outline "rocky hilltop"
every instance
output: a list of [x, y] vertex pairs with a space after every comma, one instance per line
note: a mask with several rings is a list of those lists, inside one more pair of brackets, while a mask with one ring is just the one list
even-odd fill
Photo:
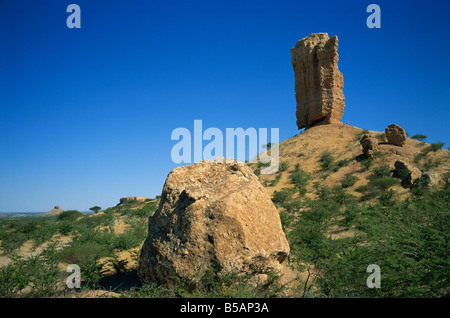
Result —
[[339, 70], [337, 65], [339, 57], [337, 52], [338, 48], [338, 39], [336, 35], [329, 39], [328, 33], [315, 33], [298, 41], [294, 48], [291, 49], [292, 60], [291, 60], [294, 71], [295, 79], [295, 87], [297, 107], [296, 115], [298, 129], [307, 128], [320, 124], [328, 124], [339, 123], [344, 111], [345, 104], [345, 100], [343, 92], [343, 75]]
[[137, 202], [143, 202], [147, 200], [151, 200], [150, 198], [146, 197], [137, 196], [133, 196], [131, 197], [124, 197], [120, 198], [119, 203], [119, 205], [124, 204], [126, 202], [132, 201]]
[[49, 216], [58, 215], [65, 211], [58, 205], [55, 205], [53, 209], [47, 212], [42, 214], [42, 215]]

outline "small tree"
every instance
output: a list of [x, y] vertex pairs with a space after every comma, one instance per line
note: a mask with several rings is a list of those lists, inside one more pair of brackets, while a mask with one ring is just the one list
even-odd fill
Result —
[[98, 206], [93, 206], [95, 207], [91, 207], [89, 210], [93, 211], [94, 213], [98, 213], [102, 208]]

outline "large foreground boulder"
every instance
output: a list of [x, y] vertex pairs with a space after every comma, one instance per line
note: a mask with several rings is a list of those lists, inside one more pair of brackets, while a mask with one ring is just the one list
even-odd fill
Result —
[[154, 282], [169, 286], [178, 278], [194, 284], [206, 270], [214, 269], [221, 273], [232, 272], [244, 274], [256, 274], [261, 277], [268, 272], [279, 270], [281, 264], [289, 255], [289, 246], [281, 226], [279, 214], [265, 190], [251, 170], [244, 164], [234, 160], [225, 162], [222, 158], [213, 162], [207, 160], [184, 167], [177, 167], [169, 173], [164, 186], [159, 207], [153, 216], [149, 218], [149, 232], [140, 255], [138, 274], [142, 281], [147, 283]]

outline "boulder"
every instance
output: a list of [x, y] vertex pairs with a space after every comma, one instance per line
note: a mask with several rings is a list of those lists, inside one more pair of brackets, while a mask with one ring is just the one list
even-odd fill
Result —
[[398, 146], [402, 147], [406, 142], [407, 136], [405, 130], [401, 127], [395, 124], [390, 124], [385, 130], [385, 134], [388, 141], [388, 143]]
[[416, 179], [421, 177], [423, 175], [422, 174], [421, 170], [410, 164], [404, 161], [398, 160], [394, 163], [394, 171], [393, 176], [401, 179], [401, 185], [405, 188], [412, 188], [414, 183]]
[[368, 134], [366, 134], [360, 139], [360, 143], [363, 149], [363, 154], [368, 157], [373, 157], [373, 152], [378, 150], [378, 143], [377, 139]]
[[149, 219], [148, 236], [142, 248], [138, 268], [138, 274], [141, 280], [146, 283], [154, 282], [168, 286], [172, 285], [177, 277], [194, 284], [206, 270], [214, 269], [218, 274], [231, 272], [243, 274], [253, 274], [261, 280], [268, 272], [280, 270], [281, 264], [288, 256], [290, 249], [281, 225], [279, 214], [265, 189], [248, 166], [233, 159], [225, 162], [222, 157], [213, 162], [205, 160], [191, 165], [173, 169], [169, 174], [164, 185], [158, 210]]
[[429, 181], [428, 185], [437, 187], [442, 186], [446, 183], [445, 182], [439, 173], [438, 173], [434, 171], [425, 171], [422, 176], [423, 177], [427, 178]]
[[305, 128], [320, 124], [328, 124], [339, 123], [343, 114], [345, 104], [345, 100], [343, 92], [343, 75], [339, 70], [337, 65], [339, 58], [337, 51], [338, 47], [338, 39], [336, 35], [329, 39], [328, 33], [315, 33], [298, 41], [294, 48], [290, 50], [292, 58], [291, 61], [294, 71], [297, 108], [296, 112], [298, 129]]

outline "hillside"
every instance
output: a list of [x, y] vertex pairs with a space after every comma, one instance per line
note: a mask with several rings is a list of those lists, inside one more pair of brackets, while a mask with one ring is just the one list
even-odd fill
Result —
[[[66, 211], [50, 218], [7, 220], [0, 222], [0, 279], [3, 297], [193, 297], [233, 297], [243, 295], [250, 297], [338, 297], [446, 296], [449, 291], [448, 277], [449, 207], [448, 201], [449, 151], [442, 149], [443, 144], [430, 144], [409, 138], [403, 147], [387, 144], [382, 133], [341, 124], [312, 127], [280, 143], [280, 171], [273, 175], [261, 175], [258, 170], [261, 164], [249, 164], [267, 191], [279, 212], [283, 228], [289, 243], [291, 255], [279, 278], [274, 279], [271, 289], [266, 286], [263, 290], [245, 285], [245, 279], [210, 278], [195, 291], [186, 291], [182, 285], [172, 291], [155, 286], [142, 286], [136, 274], [140, 249], [147, 235], [148, 219], [158, 207], [158, 200], [148, 200], [141, 202], [130, 201], [89, 216], [77, 211]], [[412, 189], [402, 187], [400, 178], [394, 177], [394, 163], [399, 160], [432, 175], [435, 185], [418, 185]], [[68, 264], [79, 264], [83, 273], [83, 289], [67, 291], [62, 280], [55, 284], [59, 271], [65, 271]], [[382, 292], [367, 288], [363, 283], [367, 277], [366, 267], [370, 264], [379, 264], [384, 274]], [[379, 140], [378, 150], [372, 160], [363, 156], [359, 140], [365, 134], [370, 134]], [[42, 273], [44, 281], [36, 285], [36, 280]], [[210, 287], [218, 284], [223, 287], [211, 291]]]
[[[395, 161], [400, 160], [411, 164], [424, 172], [432, 170], [436, 172], [443, 178], [450, 170], [450, 158], [448, 150], [429, 151], [421, 160], [417, 160], [428, 145], [423, 142], [408, 138], [404, 147], [399, 147], [387, 143], [382, 132], [370, 131], [347, 125], [341, 124], [339, 125], [325, 125], [313, 127], [298, 134], [280, 143], [279, 147], [280, 163], [280, 171], [287, 164], [286, 170], [272, 175], [259, 175], [260, 180], [271, 195], [276, 191], [289, 187], [293, 187], [290, 177], [298, 163], [300, 169], [310, 174], [309, 183], [307, 187], [307, 196], [315, 197], [314, 184], [318, 182], [331, 186], [340, 186], [346, 174], [351, 174], [359, 179], [354, 184], [346, 189], [352, 194], [360, 198], [361, 194], [354, 190], [368, 183], [368, 178], [374, 169], [383, 165], [388, 165], [390, 170], [393, 170]], [[379, 140], [379, 151], [370, 163], [362, 156], [362, 149], [359, 140], [366, 131]], [[391, 187], [403, 197], [409, 193], [409, 189], [404, 189], [399, 183]], [[328, 152], [332, 161], [327, 168], [322, 167], [322, 156]], [[257, 174], [258, 164], [252, 164]], [[365, 168], [366, 164], [370, 164], [370, 169]]]

